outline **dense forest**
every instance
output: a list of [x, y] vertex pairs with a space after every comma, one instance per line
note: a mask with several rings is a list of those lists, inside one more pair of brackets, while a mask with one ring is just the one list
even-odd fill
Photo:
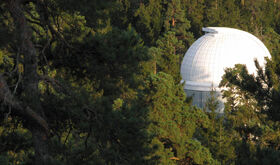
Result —
[[[280, 164], [280, 2], [276, 0], [78, 0], [0, 0], [0, 163], [4, 165], [134, 165], [170, 164], [187, 165], [213, 164], [218, 165], [267, 165]], [[244, 65], [238, 65], [234, 68], [228, 68], [220, 85], [228, 89], [222, 93], [225, 99], [225, 115], [219, 116], [214, 112], [217, 107], [217, 99], [212, 95], [207, 102], [208, 112], [191, 105], [191, 97], [187, 97], [180, 82], [180, 65], [184, 54], [191, 44], [203, 34], [202, 27], [219, 26], [238, 28], [252, 33], [264, 42], [272, 55], [272, 59], [268, 59], [265, 68], [260, 67], [256, 61], [257, 75], [250, 75]]]

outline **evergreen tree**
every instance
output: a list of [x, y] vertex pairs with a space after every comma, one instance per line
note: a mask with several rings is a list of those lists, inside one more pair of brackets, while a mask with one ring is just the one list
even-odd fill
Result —
[[163, 25], [164, 9], [162, 5], [162, 0], [150, 0], [146, 3], [140, 3], [140, 7], [136, 10], [135, 15], [138, 19], [138, 20], [135, 24], [136, 29], [139, 34], [141, 34], [142, 37], [144, 41], [147, 45], [154, 45], [158, 38], [162, 33]]
[[185, 45], [188, 46], [193, 42], [193, 34], [188, 31], [190, 28], [190, 23], [186, 16], [186, 12], [184, 12], [184, 8], [183, 1], [181, 0], [166, 0], [165, 3], [165, 11], [166, 11], [165, 15], [164, 26], [165, 32], [171, 31], [175, 32], [175, 34], [178, 39], [178, 40], [182, 40]]
[[197, 140], [191, 139], [197, 127], [206, 126], [205, 119], [207, 118], [203, 112], [198, 110], [192, 109], [185, 103], [185, 95], [181, 85], [175, 84], [173, 79], [170, 75], [160, 72], [156, 75], [151, 75], [145, 82], [145, 89], [142, 97], [143, 99], [143, 105], [146, 105], [149, 111], [148, 117], [151, 122], [148, 130], [154, 137], [151, 145], [155, 145], [158, 149], [153, 155], [159, 157], [158, 164], [176, 164], [176, 162], [184, 164], [218, 164], [216, 160], [213, 159], [208, 149], [202, 146]]
[[190, 21], [191, 25], [190, 30], [194, 35], [196, 39], [197, 38], [202, 35], [202, 31], [201, 30], [203, 26], [206, 26], [203, 24], [205, 9], [205, 4], [204, 0], [197, 1], [189, 0], [188, 0], [181, 1], [185, 7], [186, 13], [187, 11], [186, 16]]
[[278, 95], [275, 89], [278, 86], [275, 80], [277, 76], [275, 72], [276, 68], [272, 69], [274, 63], [269, 60], [265, 71], [262, 69], [256, 61], [256, 66], [258, 70], [258, 74], [256, 77], [249, 74], [245, 66], [241, 65], [236, 65], [235, 69], [228, 69], [220, 85], [225, 86], [229, 89], [224, 92], [224, 96], [227, 100], [226, 107], [227, 117], [231, 124], [230, 126], [237, 132], [236, 137], [242, 139], [241, 141], [237, 140], [237, 162], [244, 164], [262, 162], [267, 157], [257, 157], [257, 154], [259, 154], [266, 150], [271, 149], [270, 152], [274, 150], [274, 154], [278, 153], [278, 149], [275, 145], [278, 138], [277, 134], [279, 122], [277, 113], [278, 101]]
[[[5, 0], [0, 2], [0, 102], [0, 164], [128, 164], [219, 164], [218, 160], [222, 164], [279, 164], [279, 75], [279, 12], [280, 3], [275, 0], [172, 0], [127, 0], [107, 1], [95, 0], [89, 1], [63, 0], [39, 1], [23, 0]], [[249, 75], [244, 66], [239, 65], [233, 69], [228, 69], [222, 83], [227, 89], [224, 94], [226, 100], [225, 117], [219, 117], [214, 112], [217, 106], [213, 95], [208, 102], [209, 113], [193, 107], [185, 97], [180, 80], [179, 68], [183, 55], [195, 38], [202, 36], [201, 28], [206, 26], [226, 26], [239, 28], [251, 32], [262, 40], [268, 47], [273, 56], [272, 61], [268, 60], [265, 71], [257, 65], [258, 75]]]
[[223, 115], [217, 113], [216, 110], [217, 110], [219, 106], [219, 102], [216, 98], [216, 91], [212, 90], [208, 99], [206, 103], [205, 109], [206, 113], [208, 116], [208, 122], [209, 124], [207, 128], [204, 128], [198, 131], [197, 136], [200, 141], [207, 147], [208, 147], [211, 152], [213, 155], [213, 157], [217, 159], [222, 164], [234, 164], [235, 156], [234, 146], [233, 141], [233, 137], [231, 136], [232, 132], [231, 128], [227, 128], [227, 119], [225, 119]]
[[[19, 1], [14, 1], [4, 4], [11, 9], [10, 14], [15, 17], [9, 20], [16, 25], [13, 32], [18, 34], [19, 39], [4, 48], [12, 55], [8, 67], [3, 69], [9, 74], [1, 76], [1, 82], [5, 86], [1, 87], [3, 105], [2, 110], [13, 118], [12, 123], [18, 121], [33, 137], [33, 143], [27, 150], [22, 147], [25, 152], [22, 157], [27, 161], [35, 159], [35, 164], [55, 164], [64, 163], [71, 164], [84, 163], [129, 164], [147, 164], [149, 160], [146, 161], [145, 156], [150, 153], [145, 144], [148, 143], [149, 137], [145, 132], [145, 110], [138, 113], [127, 112], [136, 110], [135, 106], [136, 90], [141, 79], [142, 68], [140, 63], [149, 59], [142, 41], [131, 27], [124, 31], [117, 28], [98, 27], [93, 29], [87, 25], [86, 18], [70, 8], [59, 8], [60, 3], [52, 2], [29, 3], [23, 4]], [[9, 153], [10, 148], [4, 148], [3, 153]], [[32, 11], [23, 14], [25, 7]], [[124, 107], [119, 105], [124, 99]], [[6, 139], [5, 134], [1, 134], [2, 138]], [[133, 138], [137, 139], [138, 134], [140, 138], [135, 142]], [[8, 50], [9, 46], [16, 49]], [[23, 25], [18, 21], [23, 20]], [[17, 69], [14, 76], [14, 68]], [[31, 142], [30, 138], [25, 140]], [[12, 12], [19, 12], [19, 15]], [[18, 130], [21, 131], [21, 125]]]
[[185, 50], [185, 47], [182, 41], [178, 40], [174, 32], [167, 32], [166, 34], [157, 41], [157, 47], [153, 47], [149, 49], [152, 49], [151, 52], [156, 61], [156, 71], [159, 72], [164, 72], [168, 74], [173, 76], [175, 82], [179, 83], [181, 79], [179, 68], [181, 61], [183, 57], [182, 50]]

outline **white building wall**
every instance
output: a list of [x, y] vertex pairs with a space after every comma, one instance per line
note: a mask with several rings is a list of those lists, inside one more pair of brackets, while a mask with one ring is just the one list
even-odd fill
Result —
[[[265, 63], [265, 57], [271, 57], [269, 51], [261, 41], [250, 33], [240, 30], [231, 28], [219, 27], [202, 28], [207, 33], [195, 41], [191, 46], [186, 53], [182, 62], [181, 69], [182, 82], [185, 83], [184, 89], [188, 96], [193, 96], [193, 104], [201, 108], [203, 108], [211, 90], [214, 88], [218, 91], [220, 91], [218, 86], [224, 74], [224, 69], [234, 67], [235, 64], [245, 64], [250, 74], [256, 74], [256, 70], [254, 60], [257, 59], [262, 67]], [[218, 99], [221, 103], [221, 110], [224, 107], [220, 92], [217, 92]]]
[[[199, 91], [184, 89], [188, 97], [192, 97], [192, 104], [198, 107], [198, 108], [205, 109], [207, 110], [205, 106], [205, 105], [207, 101], [210, 97], [210, 92], [212, 91]], [[218, 110], [217, 108], [216, 112], [221, 113], [223, 113], [224, 107], [224, 105], [222, 97], [221, 92], [217, 91], [215, 91], [215, 96], [219, 104], [218, 105]]]

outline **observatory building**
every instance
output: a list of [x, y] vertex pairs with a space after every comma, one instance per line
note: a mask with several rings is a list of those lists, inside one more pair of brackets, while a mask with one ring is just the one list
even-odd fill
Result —
[[245, 64], [250, 74], [256, 73], [256, 68], [254, 62], [256, 58], [262, 67], [265, 62], [265, 57], [271, 57], [269, 51], [261, 41], [250, 33], [240, 30], [231, 28], [221, 27], [208, 27], [201, 29], [206, 33], [193, 43], [184, 56], [181, 67], [181, 72], [182, 80], [185, 84], [184, 89], [188, 96], [193, 96], [193, 104], [201, 108], [204, 108], [206, 102], [212, 90], [216, 91], [216, 97], [218, 98], [219, 104], [218, 112], [223, 113], [224, 106], [221, 94], [221, 90], [218, 86], [224, 73], [225, 68], [234, 67], [235, 64]]

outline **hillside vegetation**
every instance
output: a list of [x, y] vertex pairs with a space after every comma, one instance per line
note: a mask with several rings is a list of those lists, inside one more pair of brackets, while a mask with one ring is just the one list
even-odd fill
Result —
[[[201, 165], [267, 165], [280, 164], [280, 2], [276, 0], [0, 0], [0, 165], [152, 165], [156, 164]], [[226, 86], [228, 90], [223, 93], [226, 100], [224, 116], [217, 116], [215, 110], [218, 106], [214, 95], [207, 101], [208, 112], [191, 105], [191, 98], [187, 97], [180, 82], [180, 65], [186, 51], [193, 42], [203, 35], [202, 27], [221, 26], [235, 28], [250, 32], [263, 41], [272, 55], [272, 60], [267, 59], [265, 70], [256, 63], [259, 75], [249, 75], [245, 66], [241, 65], [227, 69], [220, 86]]]

